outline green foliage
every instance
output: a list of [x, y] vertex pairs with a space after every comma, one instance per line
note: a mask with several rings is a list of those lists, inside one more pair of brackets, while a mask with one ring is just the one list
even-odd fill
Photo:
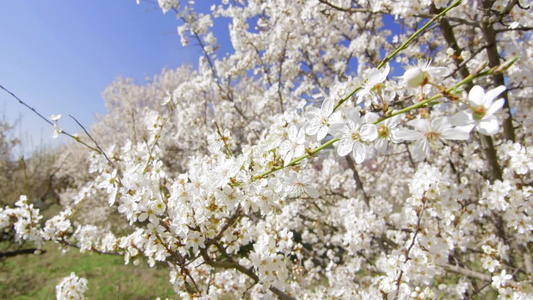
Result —
[[85, 296], [89, 299], [153, 299], [157, 297], [171, 297], [175, 295], [169, 283], [169, 275], [166, 269], [150, 268], [143, 262], [138, 266], [124, 265], [123, 257], [106, 255], [81, 253], [75, 248], [63, 255], [57, 249], [57, 245], [49, 242], [44, 248], [47, 252], [41, 255], [21, 255], [8, 259], [0, 268], [0, 299], [55, 299], [55, 286], [65, 277], [74, 271], [77, 275], [87, 278], [89, 290]]

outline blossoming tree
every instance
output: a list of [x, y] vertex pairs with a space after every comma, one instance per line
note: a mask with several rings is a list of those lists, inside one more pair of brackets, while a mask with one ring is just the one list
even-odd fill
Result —
[[[39, 247], [47, 240], [85, 252], [123, 254], [125, 262], [145, 260], [151, 265], [164, 264], [169, 267], [170, 281], [179, 297], [215, 299], [224, 296], [289, 299], [314, 298], [376, 299], [497, 297], [523, 299], [533, 296], [532, 234], [533, 227], [531, 114], [532, 66], [527, 59], [533, 55], [531, 40], [532, 8], [524, 1], [483, 0], [461, 1], [422, 0], [382, 1], [315, 0], [223, 1], [212, 6], [209, 14], [196, 12], [194, 1], [159, 0], [163, 13], [175, 13], [184, 23], [177, 28], [183, 44], [196, 43], [204, 51], [197, 70], [164, 71], [157, 82], [144, 88], [117, 81], [106, 94], [108, 107], [113, 111], [92, 129], [90, 137], [72, 136], [80, 144], [68, 146], [87, 167], [87, 175], [76, 175], [76, 190], [64, 195], [65, 210], [43, 223], [31, 200], [22, 195], [15, 207], [0, 210], [0, 227], [13, 231], [16, 240], [31, 240]], [[130, 233], [119, 235], [106, 227], [95, 226], [89, 217], [72, 220], [88, 201], [123, 219]], [[67, 297], [65, 285], [79, 297], [91, 285], [73, 274], [58, 286], [58, 298]], [[229, 37], [217, 37], [210, 31], [216, 18], [229, 18]], [[218, 53], [217, 39], [230, 38], [235, 53], [224, 55]], [[53, 117], [54, 134], [63, 134], [58, 116]], [[403, 76], [392, 75], [403, 66]], [[395, 21], [395, 30], [383, 25]]]

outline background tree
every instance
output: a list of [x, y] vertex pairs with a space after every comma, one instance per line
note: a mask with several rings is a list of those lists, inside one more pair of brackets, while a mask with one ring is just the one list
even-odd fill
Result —
[[[69, 144], [79, 164], [65, 173], [74, 175], [74, 189], [64, 194], [66, 209], [27, 236], [15, 229], [15, 237], [41, 243], [43, 239], [89, 251], [124, 255], [126, 262], [143, 256], [152, 267], [157, 261], [168, 264], [171, 281], [180, 297], [215, 298], [230, 294], [242, 297], [317, 298], [409, 298], [524, 297], [533, 292], [531, 258], [532, 245], [531, 156], [530, 113], [531, 67], [526, 58], [531, 54], [531, 8], [518, 1], [376, 1], [282, 1], [222, 2], [211, 7], [210, 14], [197, 12], [193, 2], [158, 1], [164, 12], [174, 11], [183, 22], [178, 28], [183, 44], [196, 43], [204, 51], [197, 70], [164, 71], [158, 79], [143, 87], [119, 80], [105, 93], [109, 112], [93, 129], [90, 137], [75, 138], [93, 148], [84, 152]], [[217, 17], [231, 19], [229, 33], [234, 53], [218, 54], [217, 37], [210, 31]], [[109, 206], [129, 227], [117, 236], [105, 224], [109, 214], [98, 213], [73, 220], [88, 202], [90, 211]], [[4, 215], [14, 216], [18, 211], [30, 225], [35, 212], [23, 199]], [[88, 163], [88, 175], [79, 167]]]

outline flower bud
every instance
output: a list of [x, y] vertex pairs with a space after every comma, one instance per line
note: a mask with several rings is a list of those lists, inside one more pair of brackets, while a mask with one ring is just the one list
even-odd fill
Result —
[[402, 77], [407, 86], [412, 87], [417, 87], [423, 85], [428, 82], [427, 81], [427, 77], [425, 73], [418, 67], [417, 67], [410, 69], [406, 70], [403, 76]]

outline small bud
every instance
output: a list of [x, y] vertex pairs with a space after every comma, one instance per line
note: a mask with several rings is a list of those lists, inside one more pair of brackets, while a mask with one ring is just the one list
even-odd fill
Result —
[[410, 87], [417, 87], [425, 84], [427, 80], [427, 76], [426, 75], [420, 68], [416, 67], [411, 69], [406, 70], [406, 71], [402, 77], [405, 83]]

